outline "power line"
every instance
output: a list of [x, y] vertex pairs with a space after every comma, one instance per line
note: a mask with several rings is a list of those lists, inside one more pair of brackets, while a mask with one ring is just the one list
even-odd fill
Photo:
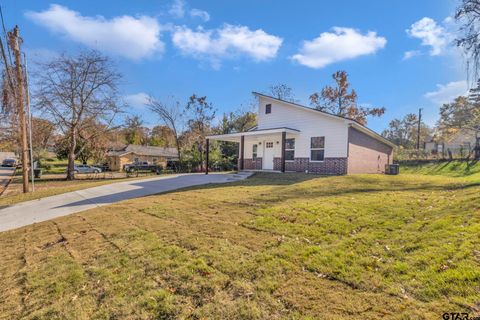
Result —
[[[2, 26], [4, 37], [8, 44], [8, 38], [5, 26], [3, 12], [2, 6], [0, 4], [0, 17], [2, 22]], [[7, 45], [8, 56], [10, 61], [10, 64], [13, 65], [13, 62], [11, 52], [9, 46]]]
[[[8, 83], [10, 86], [10, 92], [12, 92], [15, 99], [16, 99], [16, 92], [12, 78], [10, 73], [11, 69], [7, 60], [7, 57], [3, 43], [3, 40], [0, 36], [0, 48], [2, 56], [2, 59], [5, 67], [5, 71], [7, 78]], [[2, 22], [3, 34], [6, 42], [6, 46], [8, 53], [8, 57], [10, 61], [10, 65], [13, 65], [10, 49], [8, 42], [8, 38], [5, 27], [3, 13], [2, 6], [0, 6], [0, 17]]]
[[[15, 98], [16, 96], [15, 88], [11, 78], [10, 71], [11, 70], [6, 56], [2, 38], [0, 36], [0, 48], [2, 55], [2, 59], [5, 67], [5, 71], [7, 78], [7, 80], [10, 86], [11, 90], [11, 93], [12, 91]], [[7, 44], [7, 49], [8, 47], [8, 42]]]

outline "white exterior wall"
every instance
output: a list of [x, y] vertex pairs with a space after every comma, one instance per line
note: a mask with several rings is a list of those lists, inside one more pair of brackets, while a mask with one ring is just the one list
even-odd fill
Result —
[[[258, 130], [264, 129], [285, 127], [300, 130], [298, 135], [287, 134], [287, 138], [295, 138], [295, 157], [310, 157], [310, 138], [316, 136], [325, 136], [325, 157], [347, 157], [348, 153], [348, 120], [328, 116], [316, 111], [294, 106], [264, 97], [259, 97], [258, 122]], [[245, 158], [251, 158], [251, 149], [253, 148], [246, 143]], [[265, 114], [265, 104], [272, 104], [272, 112], [269, 114]], [[278, 149], [274, 153], [280, 155], [280, 146], [276, 144], [276, 139], [273, 147]], [[264, 149], [259, 147], [259, 158], [260, 156], [260, 149]], [[246, 152], [250, 152], [248, 157]], [[281, 139], [280, 135], [277, 139]], [[247, 143], [247, 136], [245, 139]]]
[[[257, 143], [257, 157], [263, 157], [263, 152], [265, 145], [265, 141], [273, 142], [274, 144], [273, 149], [275, 157], [281, 157], [281, 133], [276, 135], [272, 135], [250, 136], [246, 136], [244, 142], [245, 143], [244, 150], [244, 159], [251, 159], [253, 151], [253, 145]], [[277, 141], [279, 142], [277, 145]], [[288, 133], [287, 136], [288, 139]]]

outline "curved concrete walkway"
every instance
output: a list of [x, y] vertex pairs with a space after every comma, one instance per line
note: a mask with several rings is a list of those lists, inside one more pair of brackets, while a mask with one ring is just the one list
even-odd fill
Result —
[[149, 179], [114, 183], [102, 186], [95, 187], [62, 194], [16, 204], [0, 210], [0, 232], [5, 231], [75, 213], [93, 208], [108, 205], [120, 201], [174, 190], [187, 187], [212, 183], [224, 183], [234, 181], [242, 180], [249, 176], [249, 173], [241, 173], [237, 174], [183, 174], [157, 177]]

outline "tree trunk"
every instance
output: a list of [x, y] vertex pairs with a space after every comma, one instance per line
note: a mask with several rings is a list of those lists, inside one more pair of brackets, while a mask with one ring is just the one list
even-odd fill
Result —
[[180, 145], [179, 140], [176, 129], [174, 129], [174, 132], [176, 145], [178, 156], [178, 168], [181, 172], [183, 166], [181, 153], [181, 149]]
[[74, 164], [76, 156], [75, 154], [76, 144], [76, 129], [74, 128], [70, 134], [71, 134], [70, 139], [70, 143], [68, 157], [67, 175], [66, 179], [69, 180], [75, 180]]

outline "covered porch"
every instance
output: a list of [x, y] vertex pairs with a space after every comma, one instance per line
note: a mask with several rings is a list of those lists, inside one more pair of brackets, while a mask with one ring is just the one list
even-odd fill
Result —
[[285, 172], [286, 152], [294, 152], [288, 149], [287, 143], [287, 139], [296, 137], [301, 132], [298, 130], [281, 126], [280, 128], [258, 129], [244, 132], [220, 135], [212, 135], [206, 137], [206, 174], [208, 174], [208, 160], [210, 141], [225, 141], [239, 143], [239, 153], [238, 166], [239, 170], [274, 171]]

